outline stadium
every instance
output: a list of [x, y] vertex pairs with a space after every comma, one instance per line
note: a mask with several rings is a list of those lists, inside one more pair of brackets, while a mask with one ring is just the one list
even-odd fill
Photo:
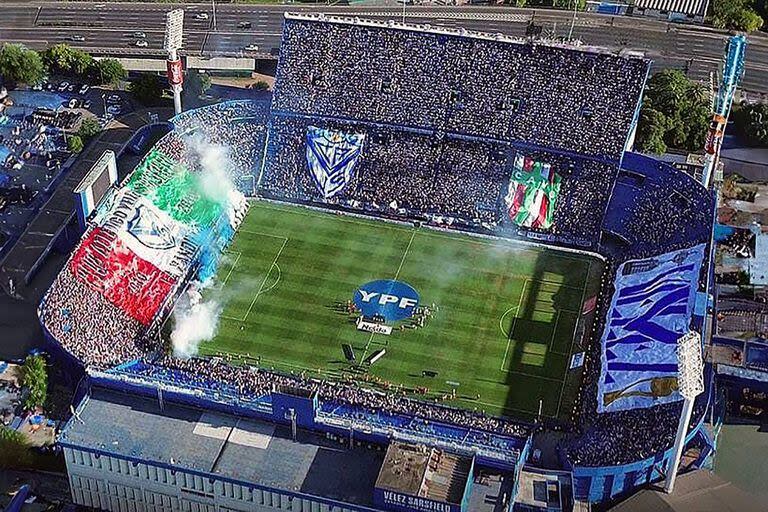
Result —
[[[272, 103], [239, 99], [178, 114], [126, 179], [106, 194], [89, 217], [81, 240], [39, 306], [40, 321], [53, 349], [89, 377], [77, 415], [61, 436], [68, 464], [82, 464], [81, 451], [154, 467], [153, 446], [185, 437], [182, 431], [154, 424], [153, 433], [122, 432], [134, 440], [119, 446], [96, 420], [119, 412], [107, 404], [113, 400], [138, 411], [152, 403], [166, 404], [290, 428], [329, 439], [387, 452], [358, 492], [320, 489], [303, 474], [300, 486], [220, 469], [229, 449], [222, 448], [212, 464], [195, 464], [192, 452], [164, 461], [165, 467], [201, 478], [201, 489], [227, 483], [274, 496], [261, 509], [315, 510], [309, 502], [346, 510], [506, 510], [523, 498], [536, 474], [558, 475], [560, 503], [605, 503], [661, 478], [669, 460], [682, 405], [678, 382], [677, 341], [692, 332], [706, 337], [715, 196], [697, 180], [670, 165], [631, 151], [650, 60], [593, 49], [515, 40], [498, 35], [311, 15], [286, 15]], [[710, 434], [701, 426], [712, 398], [710, 374], [705, 371], [705, 391], [695, 401], [687, 446], [697, 448], [693, 468], [713, 452]], [[404, 484], [402, 474], [426, 467], [450, 472], [432, 483], [433, 494]], [[75, 493], [88, 485], [71, 481], [78, 503], [118, 510], [108, 499], [110, 491]], [[490, 474], [500, 501], [492, 506], [478, 497]], [[216, 500], [217, 493], [203, 489], [198, 498]], [[103, 439], [86, 449], [86, 439]]]

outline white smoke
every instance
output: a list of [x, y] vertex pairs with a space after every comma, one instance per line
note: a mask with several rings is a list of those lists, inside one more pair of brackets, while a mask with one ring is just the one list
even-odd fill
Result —
[[[213, 339], [217, 333], [219, 325], [219, 318], [224, 308], [224, 300], [219, 290], [211, 289], [213, 296], [203, 299], [202, 293], [212, 285], [212, 279], [208, 279], [206, 283], [194, 282], [178, 300], [173, 313], [174, 327], [170, 337], [174, 355], [178, 357], [187, 358], [196, 355], [200, 343]], [[200, 191], [209, 199], [229, 205], [227, 214], [234, 227], [242, 218], [246, 205], [244, 196], [234, 186], [231, 177], [231, 172], [235, 167], [228, 147], [212, 143], [201, 133], [185, 138], [188, 160], [199, 163]]]
[[213, 338], [218, 331], [219, 319], [223, 306], [217, 299], [203, 300], [202, 296], [196, 287], [190, 287], [188, 291], [181, 296], [173, 313], [174, 327], [171, 337], [174, 355], [183, 358], [188, 358], [197, 354], [199, 344]]

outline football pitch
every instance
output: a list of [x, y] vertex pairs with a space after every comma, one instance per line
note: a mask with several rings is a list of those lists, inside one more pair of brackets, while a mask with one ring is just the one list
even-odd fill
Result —
[[[569, 369], [571, 354], [582, 350], [575, 341], [584, 327], [579, 315], [585, 298], [597, 290], [600, 263], [593, 258], [529, 245], [321, 211], [255, 200], [219, 268], [216, 285], [208, 294], [222, 301], [223, 311], [216, 337], [200, 346], [200, 355], [230, 355], [237, 361], [327, 379], [355, 379], [365, 386], [407, 390], [416, 398], [435, 399], [454, 406], [485, 411], [490, 414], [531, 418], [538, 411], [540, 399], [544, 416], [559, 417], [566, 413], [570, 394], [579, 386]], [[420, 295], [420, 302], [434, 311], [421, 328], [395, 326], [390, 335], [359, 331], [346, 306], [360, 286], [379, 279], [393, 279], [410, 284]], [[382, 347], [387, 353], [368, 368], [358, 364]], [[345, 361], [342, 343], [352, 346], [358, 366]]]

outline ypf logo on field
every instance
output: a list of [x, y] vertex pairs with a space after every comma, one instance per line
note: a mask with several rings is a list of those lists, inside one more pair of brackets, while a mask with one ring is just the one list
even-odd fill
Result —
[[397, 321], [411, 317], [419, 302], [419, 295], [413, 287], [406, 283], [395, 280], [376, 280], [362, 286], [354, 293], [354, 302], [365, 317], [381, 316], [386, 321]]

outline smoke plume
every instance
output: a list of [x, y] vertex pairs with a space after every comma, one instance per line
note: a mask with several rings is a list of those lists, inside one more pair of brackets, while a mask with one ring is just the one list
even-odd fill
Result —
[[217, 299], [202, 300], [202, 296], [196, 286], [191, 288], [179, 298], [177, 306], [173, 313], [174, 327], [171, 337], [174, 356], [188, 358], [196, 354], [200, 343], [211, 339], [216, 335], [223, 306]]
[[[200, 343], [213, 339], [217, 333], [224, 302], [220, 290], [212, 289], [205, 300], [202, 294], [213, 285], [213, 278], [208, 278], [203, 282], [195, 281], [178, 300], [173, 313], [174, 327], [170, 337], [174, 355], [178, 357], [188, 358], [196, 354]], [[211, 143], [202, 133], [197, 133], [185, 139], [186, 152], [184, 161], [193, 162], [198, 169], [199, 189], [206, 198], [227, 205], [228, 209], [241, 208], [244, 202], [244, 197], [234, 186], [231, 177], [231, 171], [235, 168], [228, 147]], [[219, 248], [215, 246], [203, 249], [218, 252]], [[227, 215], [232, 219], [233, 213], [228, 211]]]

